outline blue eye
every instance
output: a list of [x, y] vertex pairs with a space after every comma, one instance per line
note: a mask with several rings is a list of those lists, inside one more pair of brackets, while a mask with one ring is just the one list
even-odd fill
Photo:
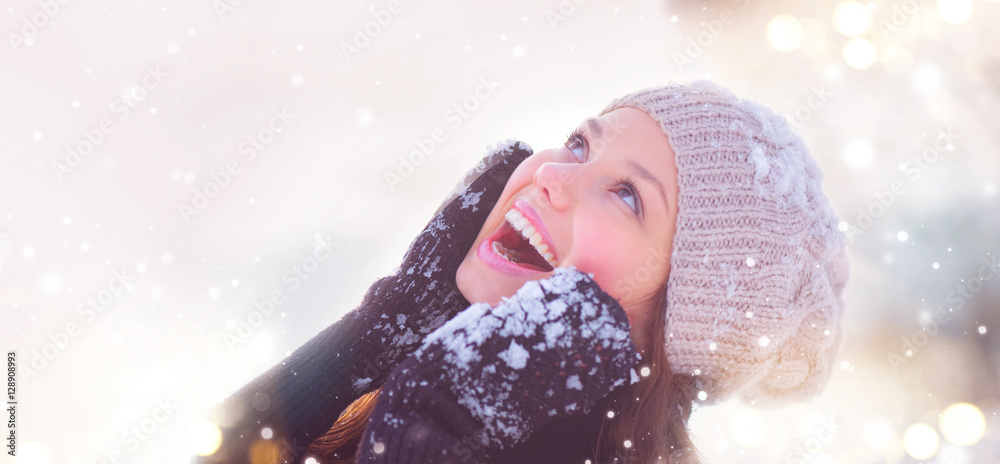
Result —
[[616, 192], [620, 198], [622, 198], [637, 215], [641, 215], [641, 201], [639, 197], [637, 189], [631, 179], [627, 177], [625, 177], [618, 180], [617, 185], [621, 186], [619, 187]]
[[569, 135], [565, 144], [566, 148], [570, 150], [577, 160], [581, 163], [587, 161], [586, 152], [587, 143], [582, 131], [576, 130]]

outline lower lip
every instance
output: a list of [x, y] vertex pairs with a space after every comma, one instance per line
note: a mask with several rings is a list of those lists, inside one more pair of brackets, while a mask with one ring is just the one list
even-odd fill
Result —
[[482, 262], [492, 269], [505, 274], [522, 277], [531, 276], [545, 273], [545, 271], [531, 269], [517, 265], [500, 256], [493, 251], [492, 244], [495, 238], [504, 229], [503, 224], [493, 235], [482, 241], [477, 250], [477, 255]]

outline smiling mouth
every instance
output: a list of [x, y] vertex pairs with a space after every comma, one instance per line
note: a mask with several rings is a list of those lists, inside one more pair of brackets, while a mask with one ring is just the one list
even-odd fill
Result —
[[516, 209], [511, 209], [505, 216], [505, 221], [491, 239], [491, 248], [497, 255], [518, 266], [544, 272], [552, 271], [559, 263], [555, 255], [543, 241], [541, 233]]

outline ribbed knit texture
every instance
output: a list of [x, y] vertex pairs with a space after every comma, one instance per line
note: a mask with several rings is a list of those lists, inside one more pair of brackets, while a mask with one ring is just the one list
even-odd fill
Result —
[[759, 104], [738, 98], [728, 90], [705, 80], [686, 85], [676, 84], [641, 90], [614, 100], [600, 114], [624, 107], [641, 109], [659, 123], [675, 153], [679, 191], [677, 225], [670, 262], [667, 299], [666, 350], [674, 372], [696, 375], [698, 387], [709, 396], [703, 403], [713, 403], [737, 396], [758, 406], [807, 399], [819, 393], [827, 384], [841, 341], [842, 291], [849, 277], [845, 235], [837, 229], [839, 222], [820, 186], [823, 175], [804, 144], [783, 118]]
[[572, 268], [557, 268], [551, 277], [526, 283], [513, 297], [503, 299], [495, 308], [480, 302], [469, 307], [426, 338], [422, 346], [392, 371], [366, 427], [356, 462], [392, 464], [447, 464], [487, 462], [491, 450], [508, 450], [527, 440], [535, 431], [558, 419], [588, 414], [614, 388], [640, 381], [636, 368], [642, 359], [630, 335], [629, 320], [623, 308], [587, 275]]
[[391, 275], [380, 279], [371, 286], [358, 307], [311, 339], [285, 359], [231, 395], [217, 411], [223, 418], [223, 444], [215, 454], [197, 462], [247, 464], [253, 444], [261, 439], [260, 430], [268, 426], [273, 432], [273, 438], [266, 443], [277, 443], [292, 462], [297, 462], [312, 441], [326, 433], [344, 409], [360, 396], [381, 386], [392, 369], [420, 344], [424, 337], [470, 305], [455, 286], [455, 274], [516, 167], [531, 154], [531, 148], [522, 142], [508, 140], [491, 149], [466, 178], [470, 183], [460, 185], [411, 244], [398, 269]]

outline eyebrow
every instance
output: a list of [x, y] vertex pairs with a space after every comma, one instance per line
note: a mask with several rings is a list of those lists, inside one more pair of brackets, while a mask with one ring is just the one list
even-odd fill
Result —
[[[660, 193], [665, 208], [669, 215], [669, 202], [666, 195], [665, 190], [661, 182], [645, 168], [634, 160], [628, 160], [629, 165], [638, 175], [654, 185]], [[594, 134], [597, 138], [601, 137], [602, 129], [600, 122], [595, 118], [588, 118], [585, 122]]]
[[662, 183], [645, 168], [634, 160], [628, 160], [628, 165], [641, 177], [653, 184], [659, 191], [662, 197], [663, 203], [669, 215], [669, 203]]
[[596, 118], [590, 118], [585, 121], [590, 129], [598, 139], [602, 136], [602, 129], [600, 124]]

